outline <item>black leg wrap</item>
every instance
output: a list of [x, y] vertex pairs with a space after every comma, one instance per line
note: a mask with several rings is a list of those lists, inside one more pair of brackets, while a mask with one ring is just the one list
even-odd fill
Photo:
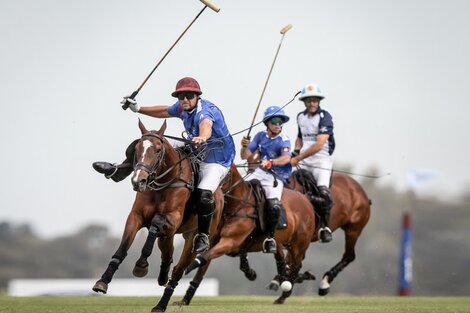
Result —
[[151, 254], [153, 250], [154, 244], [157, 237], [157, 228], [152, 225], [149, 230], [148, 236], [144, 245], [142, 249], [142, 256], [146, 258], [148, 258]]
[[158, 283], [161, 287], [162, 286], [167, 283], [168, 279], [168, 275], [170, 268], [171, 265], [173, 261], [172, 259], [168, 262], [170, 263], [162, 263], [160, 266], [160, 271], [158, 277]]
[[277, 270], [279, 276], [280, 276], [282, 282], [287, 275], [286, 270], [286, 266], [285, 259], [279, 255], [277, 254], [275, 255]]
[[190, 272], [196, 268], [203, 266], [208, 262], [200, 255], [194, 260], [193, 260], [191, 264], [186, 268], [185, 273], [185, 274], [189, 274]]
[[240, 256], [240, 270], [244, 273], [246, 278], [251, 281], [252, 281], [256, 280], [257, 276], [257, 273], [251, 268], [250, 267], [247, 256], [246, 254]]
[[191, 281], [189, 286], [183, 299], [183, 304], [188, 305], [189, 305], [191, 301], [194, 296], [196, 291], [200, 284], [201, 283], [197, 282]]
[[152, 312], [162, 312], [166, 311], [167, 306], [171, 297], [172, 296], [174, 291], [174, 287], [168, 286], [167, 286], [164, 291], [163, 295], [158, 303], [152, 310]]
[[111, 282], [112, 279], [114, 274], [117, 270], [122, 262], [122, 261], [124, 258], [119, 257], [121, 256], [113, 255], [112, 259], [109, 264], [106, 270], [103, 274], [101, 278], [101, 280], [107, 283]]

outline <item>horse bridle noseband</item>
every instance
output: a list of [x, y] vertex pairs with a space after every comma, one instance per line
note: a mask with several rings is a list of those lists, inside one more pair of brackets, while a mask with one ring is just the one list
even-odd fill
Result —
[[195, 189], [194, 188], [194, 175], [191, 170], [191, 181], [188, 182], [182, 179], [178, 175], [168, 181], [163, 183], [160, 183], [157, 181], [164, 177], [174, 169], [178, 164], [180, 168], [180, 175], [182, 172], [182, 161], [188, 157], [186, 156], [182, 157], [176, 163], [171, 166], [165, 171], [158, 176], [158, 170], [162, 164], [166, 152], [164, 143], [166, 142], [161, 135], [153, 133], [147, 133], [142, 135], [141, 140], [146, 137], [150, 137], [159, 139], [161, 143], [162, 148], [158, 151], [155, 157], [156, 160], [154, 165], [150, 167], [145, 164], [141, 163], [135, 163], [134, 170], [138, 169], [143, 170], [148, 173], [149, 177], [147, 181], [147, 187], [152, 190], [156, 191], [161, 190], [168, 187], [185, 187], [191, 190]]

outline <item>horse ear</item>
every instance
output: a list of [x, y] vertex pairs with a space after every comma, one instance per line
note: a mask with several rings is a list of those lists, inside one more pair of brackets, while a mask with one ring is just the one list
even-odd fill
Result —
[[141, 121], [139, 117], [138, 122], [139, 120], [139, 124], [138, 124], [142, 134], [144, 134], [148, 132], [144, 125]]
[[163, 135], [165, 131], [167, 126], [166, 120], [165, 118], [164, 122], [161, 127], [159, 131], [157, 132], [161, 135]]

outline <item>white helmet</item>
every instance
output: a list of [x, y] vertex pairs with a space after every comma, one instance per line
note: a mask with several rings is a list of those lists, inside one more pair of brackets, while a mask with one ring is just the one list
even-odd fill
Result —
[[302, 90], [300, 95], [298, 99], [301, 101], [306, 98], [309, 97], [317, 97], [321, 99], [323, 99], [325, 98], [318, 86], [318, 85], [315, 84], [313, 83], [305, 86]]

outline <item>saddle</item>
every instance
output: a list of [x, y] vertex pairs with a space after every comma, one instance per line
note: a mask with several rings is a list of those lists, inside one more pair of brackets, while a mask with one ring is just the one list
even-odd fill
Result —
[[[256, 201], [255, 209], [257, 210], [258, 214], [258, 220], [259, 226], [263, 233], [267, 231], [266, 220], [266, 195], [264, 190], [259, 180], [254, 179], [247, 182], [251, 187], [251, 189]], [[285, 209], [281, 204], [281, 210], [277, 226], [277, 229], [285, 229], [287, 226], [287, 218]]]
[[317, 186], [317, 183], [312, 173], [304, 169], [299, 169], [293, 172], [298, 182], [304, 187], [305, 191], [305, 195], [312, 201], [312, 196], [316, 196], [319, 197], [320, 195], [319, 190]]

